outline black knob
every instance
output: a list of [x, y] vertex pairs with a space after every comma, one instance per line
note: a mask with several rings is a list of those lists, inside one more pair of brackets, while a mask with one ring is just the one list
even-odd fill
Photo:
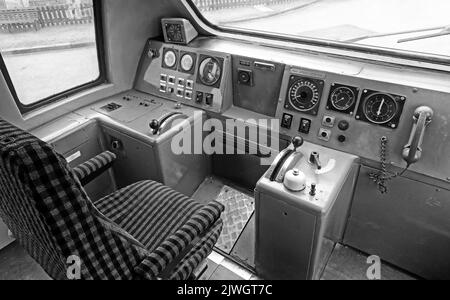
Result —
[[154, 119], [154, 121], [153, 119], [149, 125], [152, 130], [157, 131], [159, 129], [160, 125], [158, 120]]
[[292, 145], [294, 146], [295, 150], [296, 150], [302, 146], [303, 146], [304, 142], [304, 139], [301, 137], [294, 137], [292, 140]]
[[347, 131], [350, 127], [350, 126], [349, 122], [348, 122], [344, 120], [340, 122], [339, 121], [338, 128], [342, 131]]
[[345, 135], [341, 135], [338, 137], [338, 141], [341, 143], [345, 143], [347, 139]]

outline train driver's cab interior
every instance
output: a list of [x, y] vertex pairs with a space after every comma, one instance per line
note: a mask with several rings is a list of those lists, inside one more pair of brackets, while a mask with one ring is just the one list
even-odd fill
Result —
[[0, 0], [0, 280], [196, 280], [200, 281], [347, 280], [450, 280], [450, 32], [447, 0], [422, 1], [378, 0], [165, 0]]

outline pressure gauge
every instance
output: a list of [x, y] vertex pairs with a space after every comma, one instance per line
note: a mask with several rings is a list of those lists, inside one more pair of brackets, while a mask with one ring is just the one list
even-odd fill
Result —
[[177, 57], [176, 53], [172, 50], [167, 50], [164, 56], [164, 63], [166, 67], [170, 68], [174, 68], [176, 65], [177, 61]]
[[195, 61], [193, 56], [191, 55], [193, 54], [186, 53], [188, 54], [184, 54], [181, 59], [181, 67], [182, 71], [186, 72], [190, 72], [193, 69]]
[[398, 107], [397, 103], [393, 97], [387, 94], [379, 93], [372, 95], [366, 99], [363, 105], [363, 111], [367, 119], [371, 122], [375, 124], [385, 124], [391, 121], [397, 115], [398, 111]]
[[331, 96], [331, 103], [335, 110], [340, 111], [346, 111], [348, 110], [356, 104], [357, 99], [355, 93], [350, 88], [346, 87], [337, 87], [333, 92]]
[[222, 67], [218, 59], [211, 57], [206, 57], [201, 63], [199, 69], [199, 78], [201, 82], [202, 83], [207, 86], [213, 86], [219, 83], [222, 73]]

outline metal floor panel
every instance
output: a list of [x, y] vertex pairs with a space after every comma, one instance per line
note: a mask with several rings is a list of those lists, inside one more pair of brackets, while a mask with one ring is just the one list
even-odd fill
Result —
[[228, 254], [230, 254], [254, 212], [255, 208], [254, 199], [228, 186], [224, 186], [216, 200], [217, 202], [222, 203], [225, 207], [225, 211], [222, 217], [224, 224], [224, 228], [216, 246], [218, 248]]

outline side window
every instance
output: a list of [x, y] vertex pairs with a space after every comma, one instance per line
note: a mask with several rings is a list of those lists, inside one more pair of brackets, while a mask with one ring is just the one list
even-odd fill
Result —
[[1, 55], [0, 66], [19, 107], [22, 113], [26, 113], [40, 106], [59, 99], [88, 87], [102, 83], [104, 79], [103, 46], [102, 42], [100, 1], [88, 0], [0, 0], [0, 51]]

